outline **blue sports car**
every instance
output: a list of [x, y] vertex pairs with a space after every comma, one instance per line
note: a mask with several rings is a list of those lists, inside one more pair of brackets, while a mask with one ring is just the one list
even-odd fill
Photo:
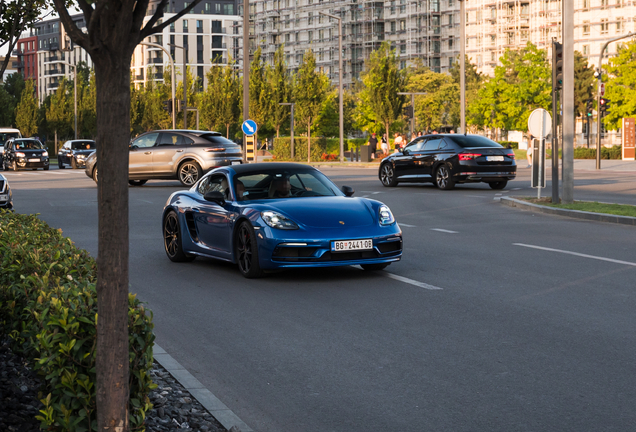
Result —
[[247, 278], [262, 277], [263, 271], [299, 267], [321, 267], [359, 265], [366, 270], [381, 270], [392, 262], [400, 260], [402, 253], [402, 232], [389, 208], [381, 202], [369, 199], [352, 197], [354, 190], [346, 185], [341, 190], [328, 178], [315, 168], [306, 165], [286, 163], [266, 163], [225, 166], [210, 171], [188, 190], [173, 193], [169, 198], [163, 211], [162, 224], [165, 250], [169, 259], [176, 262], [191, 261], [197, 256], [206, 256], [238, 264], [239, 271]]

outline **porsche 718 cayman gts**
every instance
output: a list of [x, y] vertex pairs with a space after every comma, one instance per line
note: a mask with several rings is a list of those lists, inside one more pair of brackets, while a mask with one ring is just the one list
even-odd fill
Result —
[[317, 169], [305, 165], [282, 163], [265, 163], [220, 167], [206, 174], [190, 190], [175, 192], [170, 196], [163, 211], [162, 226], [166, 255], [173, 261], [191, 261], [197, 256], [205, 256], [236, 263], [241, 273], [247, 278], [260, 277], [264, 271], [297, 267], [319, 267], [359, 265], [366, 270], [381, 270], [392, 262], [400, 260], [402, 253], [402, 232], [389, 208], [381, 202], [369, 199], [352, 197], [354, 190], [344, 185], [341, 190], [329, 179]]

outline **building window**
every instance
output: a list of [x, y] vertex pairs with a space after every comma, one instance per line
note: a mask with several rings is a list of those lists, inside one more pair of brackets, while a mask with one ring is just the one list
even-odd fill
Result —
[[230, 3], [223, 5], [223, 14], [226, 15], [233, 15], [234, 13], [234, 4]]
[[602, 19], [601, 20], [601, 34], [607, 34], [609, 25], [608, 24], [608, 19], [606, 18]]
[[624, 28], [622, 19], [619, 18], [616, 23], [616, 33], [620, 33], [622, 32]]
[[583, 45], [583, 54], [584, 56], [588, 56], [590, 53], [589, 45]]
[[393, 21], [392, 20], [390, 28], [392, 33], [396, 32], [396, 23], [397, 22]]
[[184, 20], [183, 20], [182, 24], [183, 32], [188, 32], [188, 20], [186, 19]]
[[405, 31], [406, 29], [406, 20], [400, 20], [400, 31]]
[[308, 14], [308, 25], [313, 25], [313, 14], [314, 13], [310, 12]]
[[453, 15], [451, 14], [452, 15], [448, 15], [448, 25], [451, 26], [453, 25]]
[[582, 9], [585, 11], [589, 10], [590, 4], [590, 0], [582, 0]]
[[211, 4], [208, 2], [206, 2], [205, 5], [205, 14], [210, 14], [211, 12]]
[[590, 34], [590, 26], [589, 21], [583, 21], [583, 25], [582, 30], [584, 36], [589, 36]]
[[601, 0], [601, 7], [602, 9], [606, 9], [608, 5], [608, 0]]
[[313, 40], [313, 31], [308, 31], [308, 42], [310, 42], [310, 44]]
[[449, 50], [452, 50], [454, 45], [454, 39], [451, 37], [448, 42], [448, 46]]
[[491, 62], [496, 62], [496, 53], [495, 51], [491, 51]]
[[400, 54], [406, 54], [406, 44], [401, 44], [400, 47]]
[[198, 50], [197, 53], [197, 63], [199, 64], [203, 64], [204, 61], [203, 56], [203, 50]]

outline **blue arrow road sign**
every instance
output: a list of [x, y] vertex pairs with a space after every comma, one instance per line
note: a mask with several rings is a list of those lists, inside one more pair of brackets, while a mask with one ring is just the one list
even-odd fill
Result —
[[243, 121], [242, 127], [242, 131], [243, 131], [245, 135], [251, 136], [255, 134], [256, 133], [258, 128], [256, 122], [250, 119]]

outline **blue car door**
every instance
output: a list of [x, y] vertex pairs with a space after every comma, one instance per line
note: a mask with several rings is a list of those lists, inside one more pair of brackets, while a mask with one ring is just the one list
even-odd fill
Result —
[[223, 174], [209, 176], [203, 179], [199, 185], [197, 191], [197, 204], [192, 207], [193, 218], [199, 242], [208, 252], [220, 257], [231, 258], [231, 235], [232, 229], [230, 221], [230, 216], [232, 213], [232, 203], [229, 201], [222, 205], [214, 202], [206, 201], [203, 196], [206, 192], [217, 191], [227, 194], [226, 197], [229, 197], [228, 183], [226, 178]]

